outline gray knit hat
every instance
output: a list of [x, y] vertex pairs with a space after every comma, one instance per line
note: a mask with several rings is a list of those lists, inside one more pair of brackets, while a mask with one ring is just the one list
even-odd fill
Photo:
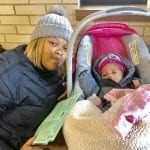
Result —
[[71, 35], [73, 31], [73, 30], [69, 21], [65, 15], [65, 11], [64, 13], [62, 7], [61, 9], [61, 6], [59, 10], [58, 7], [50, 13], [42, 17], [37, 24], [35, 28], [31, 37], [31, 41], [39, 38], [46, 37], [56, 37], [61, 38], [67, 41], [69, 41], [71, 37]]

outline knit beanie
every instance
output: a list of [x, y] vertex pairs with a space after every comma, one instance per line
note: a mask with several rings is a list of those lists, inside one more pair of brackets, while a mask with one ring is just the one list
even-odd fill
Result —
[[98, 73], [101, 75], [103, 67], [107, 64], [110, 63], [114, 63], [118, 64], [123, 72], [124, 74], [126, 70], [126, 69], [125, 65], [119, 57], [120, 56], [115, 55], [117, 54], [109, 53], [111, 54], [106, 55], [100, 62], [98, 66]]
[[69, 21], [65, 13], [66, 13], [64, 9], [58, 6], [56, 7], [54, 7], [52, 11], [48, 14], [47, 14], [40, 19], [35, 28], [33, 32], [31, 37], [31, 41], [36, 39], [46, 37], [44, 38], [51, 37], [61, 38], [67, 41], [69, 41], [71, 37], [73, 30]]

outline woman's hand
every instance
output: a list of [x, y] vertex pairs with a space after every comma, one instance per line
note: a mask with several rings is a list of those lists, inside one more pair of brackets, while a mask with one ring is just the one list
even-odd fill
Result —
[[44, 149], [37, 146], [32, 146], [33, 140], [34, 142], [35, 137], [31, 137], [22, 147], [21, 150], [42, 150]]

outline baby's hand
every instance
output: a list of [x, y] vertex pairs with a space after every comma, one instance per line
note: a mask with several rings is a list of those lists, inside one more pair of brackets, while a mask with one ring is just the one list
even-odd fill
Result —
[[140, 80], [136, 79], [133, 79], [132, 82], [134, 86], [135, 89], [139, 87], [141, 84]]
[[88, 98], [86, 99], [90, 101], [97, 106], [98, 108], [102, 108], [103, 104], [101, 100], [98, 96], [96, 96], [95, 92], [94, 94], [88, 97]]

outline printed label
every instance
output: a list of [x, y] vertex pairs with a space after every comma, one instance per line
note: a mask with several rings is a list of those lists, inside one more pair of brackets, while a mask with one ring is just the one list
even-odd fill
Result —
[[135, 40], [129, 43], [129, 48], [132, 60], [132, 62], [136, 65], [140, 64], [139, 63], [139, 57], [137, 51], [137, 44]]
[[90, 65], [90, 57], [89, 52], [90, 54], [89, 47], [89, 43], [86, 43], [85, 47], [86, 46], [85, 48], [86, 52], [86, 62], [89, 67]]

